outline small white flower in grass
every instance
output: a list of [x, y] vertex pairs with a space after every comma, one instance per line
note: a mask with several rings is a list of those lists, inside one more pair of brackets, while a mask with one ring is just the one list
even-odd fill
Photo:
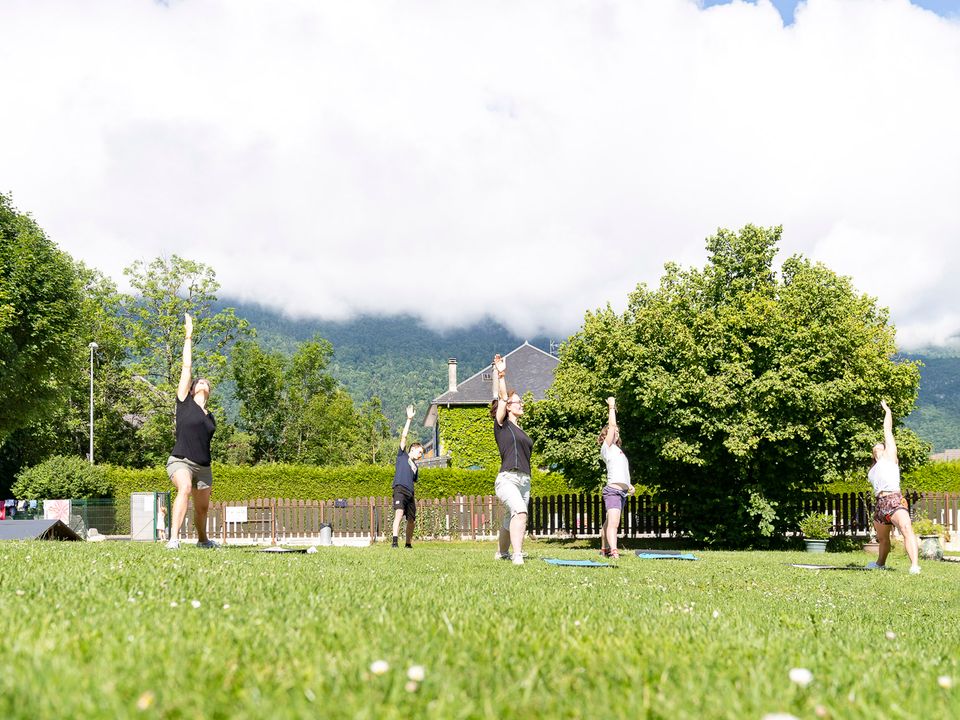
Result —
[[885, 632], [885, 637], [889, 640], [894, 640], [896, 637], [896, 633], [892, 631], [889, 630]]
[[383, 660], [378, 660], [373, 662], [370, 666], [370, 671], [375, 675], [382, 675], [386, 673], [389, 669], [389, 665], [387, 661]]
[[149, 691], [146, 691], [139, 696], [136, 704], [137, 710], [144, 711], [150, 708], [155, 703], [155, 696], [153, 692]]
[[800, 720], [795, 716], [788, 713], [768, 713], [763, 716], [762, 720]]
[[421, 665], [413, 665], [408, 669], [407, 674], [409, 680], [418, 682], [422, 682], [425, 677], [425, 668]]
[[794, 668], [789, 671], [789, 679], [794, 683], [802, 687], [808, 686], [813, 680], [813, 674], [807, 668]]
[[26, 593], [21, 589], [17, 589], [14, 593], [18, 596], [22, 596]]
[[136, 599], [132, 597], [129, 597], [127, 602], [134, 603], [136, 602]]
[[196, 609], [200, 607], [202, 603], [198, 600], [192, 600], [191, 603], [192, 607]]
[[823, 705], [817, 704], [814, 709], [815, 715], [819, 718], [829, 718], [829, 712], [827, 708]]
[[170, 607], [174, 608], [179, 606], [176, 600], [170, 602]]
[[720, 611], [717, 609], [715, 609], [712, 614], [712, 617], [715, 619], [719, 618], [720, 614]]
[[576, 627], [578, 627], [581, 625], [581, 621], [580, 620], [576, 620], [574, 623], [575, 628]]
[[405, 690], [410, 693], [416, 692], [418, 689], [418, 683], [410, 679], [405, 685]]
[[226, 610], [230, 609], [230, 605], [229, 603], [225, 603], [223, 606], [223, 609]]
[[937, 681], [939, 686], [944, 689], [950, 689], [953, 685], [953, 681], [951, 676], [943, 675], [938, 677]]

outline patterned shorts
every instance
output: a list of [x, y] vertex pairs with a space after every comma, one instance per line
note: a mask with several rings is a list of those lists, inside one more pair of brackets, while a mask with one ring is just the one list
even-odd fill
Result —
[[877, 523], [888, 525], [893, 525], [891, 519], [894, 513], [901, 509], [908, 510], [908, 504], [905, 498], [899, 493], [893, 493], [877, 497], [873, 517]]

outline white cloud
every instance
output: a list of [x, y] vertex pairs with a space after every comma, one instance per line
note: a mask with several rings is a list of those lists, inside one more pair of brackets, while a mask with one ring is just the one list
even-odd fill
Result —
[[132, 260], [176, 253], [214, 265], [227, 295], [273, 304], [295, 313], [341, 318], [360, 312], [415, 312], [445, 326], [493, 313], [521, 332], [573, 330], [587, 308], [622, 300], [638, 281], [657, 282], [664, 262], [702, 263], [704, 238], [718, 226], [736, 228], [748, 222], [785, 225], [783, 255], [799, 251], [853, 277], [858, 287], [890, 307], [905, 343], [941, 342], [960, 331], [960, 285], [950, 277], [960, 258], [960, 24], [898, 0], [807, 0], [788, 28], [768, 0], [701, 9], [694, 0], [439, 2], [175, 0], [167, 6], [142, 0], [13, 0], [0, 16], [0, 64], [7, 69], [0, 122], [0, 187], [33, 214], [63, 248], [116, 277]]

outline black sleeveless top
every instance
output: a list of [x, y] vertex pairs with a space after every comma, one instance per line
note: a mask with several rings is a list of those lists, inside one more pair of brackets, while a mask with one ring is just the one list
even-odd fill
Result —
[[494, 434], [501, 457], [500, 472], [511, 471], [516, 471], [527, 475], [531, 475], [530, 461], [533, 443], [527, 434], [517, 425], [505, 418], [503, 424], [499, 425], [494, 418]]
[[171, 455], [190, 460], [201, 466], [207, 466], [211, 465], [210, 444], [216, 428], [216, 422], [212, 413], [205, 413], [189, 394], [184, 401], [176, 398], [176, 442]]

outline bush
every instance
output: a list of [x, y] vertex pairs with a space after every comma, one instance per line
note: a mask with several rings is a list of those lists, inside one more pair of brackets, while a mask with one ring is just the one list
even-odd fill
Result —
[[801, 531], [806, 539], [817, 540], [827, 540], [830, 536], [830, 530], [832, 523], [830, 516], [822, 513], [812, 512], [802, 518], [799, 525]]
[[912, 520], [913, 530], [917, 536], [938, 536], [942, 535], [944, 531], [944, 526], [927, 517], [919, 517]]
[[113, 496], [113, 486], [103, 466], [92, 465], [79, 457], [63, 456], [54, 456], [43, 462], [19, 473], [11, 490], [15, 498], [32, 500], [53, 499], [104, 498]]

